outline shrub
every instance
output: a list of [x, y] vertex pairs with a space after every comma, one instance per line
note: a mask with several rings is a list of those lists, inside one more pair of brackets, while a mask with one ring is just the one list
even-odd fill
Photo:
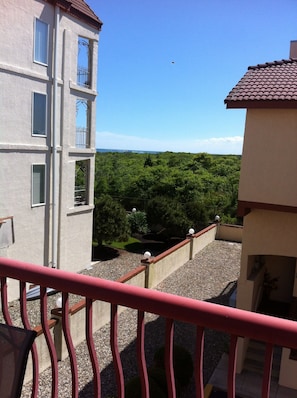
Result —
[[130, 227], [132, 233], [138, 233], [136, 232], [143, 234], [150, 232], [149, 231], [148, 225], [146, 217], [146, 213], [141, 211], [137, 211], [131, 213], [127, 216]]

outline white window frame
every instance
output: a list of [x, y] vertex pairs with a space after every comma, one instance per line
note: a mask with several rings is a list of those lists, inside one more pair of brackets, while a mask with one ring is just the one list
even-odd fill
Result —
[[[33, 92], [32, 95], [32, 136], [45, 137], [47, 136], [47, 94], [42, 93], [38, 92]], [[34, 124], [35, 106], [35, 95], [40, 95], [45, 97], [45, 108], [44, 110], [45, 114], [45, 118], [44, 133], [41, 134], [39, 133], [34, 132]]]
[[[33, 52], [34, 50], [33, 56], [34, 62], [45, 66], [48, 66], [48, 58], [49, 40], [49, 24], [45, 22], [38, 18], [35, 18], [34, 23], [34, 45]], [[36, 38], [37, 33], [36, 28], [37, 30], [37, 23], [39, 22], [47, 26], [46, 38], [42, 38], [47, 40], [46, 41], [45, 46], [46, 44], [46, 59], [44, 60], [37, 59], [36, 55], [37, 51], [36, 52], [37, 40], [37, 36]]]
[[[46, 164], [44, 163], [36, 163], [32, 164], [32, 173], [31, 192], [31, 202], [32, 207], [44, 206], [46, 203]], [[37, 166], [43, 166], [44, 172], [43, 193], [44, 201], [42, 202], [39, 200], [38, 202], [34, 202], [34, 189], [35, 185], [34, 176], [34, 167]], [[43, 187], [39, 187], [41, 193], [41, 188]]]

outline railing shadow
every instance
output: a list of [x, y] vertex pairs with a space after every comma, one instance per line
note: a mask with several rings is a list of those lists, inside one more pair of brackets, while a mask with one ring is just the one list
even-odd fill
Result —
[[[205, 332], [203, 365], [203, 378], [205, 385], [211, 376], [223, 353], [228, 351], [229, 341], [229, 335], [210, 329], [206, 329]], [[164, 345], [165, 339], [165, 319], [161, 317], [157, 317], [151, 321], [148, 321], [145, 326], [145, 355], [148, 368], [153, 365], [153, 360], [154, 354], [158, 348]], [[174, 324], [174, 340], [175, 344], [181, 345], [189, 351], [194, 359], [195, 353], [195, 348], [196, 326], [176, 321]], [[121, 358], [124, 374], [125, 383], [133, 377], [138, 375], [136, 349], [136, 339], [135, 339], [121, 351]], [[117, 397], [117, 392], [114, 368], [112, 362], [101, 371], [101, 396], [104, 398]], [[229, 282], [218, 296], [205, 300], [214, 303], [228, 306], [230, 297], [236, 287], [236, 282]], [[89, 382], [79, 391], [79, 398], [87, 398], [93, 396], [93, 382]], [[183, 392], [182, 398], [191, 398], [195, 396], [195, 388], [194, 377], [187, 388]], [[125, 316], [124, 312], [121, 316]]]

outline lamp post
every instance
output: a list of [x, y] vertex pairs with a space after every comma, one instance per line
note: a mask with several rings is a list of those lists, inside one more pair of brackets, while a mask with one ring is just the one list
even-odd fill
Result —
[[142, 263], [143, 262], [148, 262], [151, 257], [151, 253], [149, 251], [145, 251], [143, 255]]
[[56, 299], [56, 304], [57, 308], [62, 308], [62, 298], [59, 294]]
[[146, 251], [143, 255], [143, 259], [141, 261], [145, 266], [146, 264], [145, 275], [144, 287], [147, 288], [149, 287], [149, 268], [151, 256], [151, 253], [148, 251]]
[[193, 258], [193, 236], [195, 232], [196, 231], [192, 228], [190, 228], [188, 232], [187, 237], [190, 238], [190, 248], [189, 259], [192, 260]]

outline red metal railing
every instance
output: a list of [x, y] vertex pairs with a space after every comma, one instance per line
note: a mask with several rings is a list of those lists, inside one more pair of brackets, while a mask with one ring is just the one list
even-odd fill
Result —
[[[262, 391], [262, 398], [269, 398], [273, 345], [297, 349], [297, 323], [291, 321], [182, 297], [92, 277], [44, 267], [8, 259], [0, 258], [1, 295], [2, 309], [6, 323], [11, 325], [7, 297], [7, 277], [15, 279], [20, 281], [20, 305], [24, 328], [30, 328], [26, 308], [25, 282], [29, 282], [41, 286], [40, 306], [42, 326], [50, 354], [52, 370], [52, 397], [59, 397], [57, 357], [52, 339], [46, 314], [47, 302], [46, 287], [51, 287], [62, 292], [62, 325], [69, 354], [72, 376], [72, 397], [78, 397], [79, 383], [76, 356], [69, 325], [69, 292], [86, 297], [86, 322], [85, 326], [87, 346], [94, 375], [95, 396], [100, 398], [100, 371], [93, 340], [92, 327], [93, 316], [92, 311], [93, 301], [99, 300], [111, 303], [111, 334], [110, 339], [114, 365], [116, 370], [117, 388], [117, 397], [124, 398], [124, 378], [117, 338], [118, 306], [120, 305], [138, 310], [137, 325], [137, 356], [139, 372], [141, 379], [143, 397], [149, 397], [149, 388], [147, 367], [144, 352], [144, 313], [150, 313], [157, 314], [166, 319], [165, 334], [165, 364], [169, 397], [176, 397], [172, 360], [174, 331], [174, 320], [185, 322], [196, 326], [196, 342], [195, 373], [196, 397], [204, 397], [202, 376], [203, 362], [204, 334], [205, 327], [227, 333], [231, 336], [229, 354], [228, 389], [228, 398], [235, 398], [235, 374], [236, 352], [238, 337], [246, 337], [259, 340], [266, 343], [266, 350]], [[38, 357], [36, 347], [33, 347], [34, 376], [33, 380], [32, 397], [37, 397], [38, 383]]]

